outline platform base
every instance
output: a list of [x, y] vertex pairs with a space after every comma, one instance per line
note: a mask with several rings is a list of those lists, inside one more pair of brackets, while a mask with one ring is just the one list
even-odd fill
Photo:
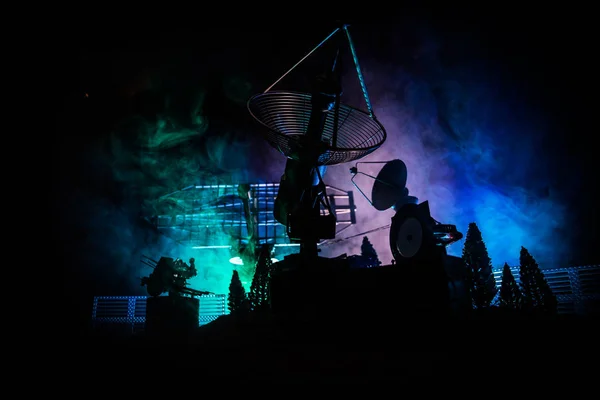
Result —
[[153, 336], [157, 335], [186, 334], [198, 328], [199, 324], [199, 298], [175, 296], [148, 297], [147, 303], [145, 327], [146, 334]]
[[280, 265], [281, 270], [273, 274], [271, 281], [271, 307], [275, 314], [307, 321], [311, 320], [334, 319], [364, 323], [397, 316], [405, 318], [423, 318], [427, 319], [445, 317], [451, 313], [451, 304], [443, 262], [418, 265], [413, 268], [393, 265], [364, 269], [360, 268], [356, 269], [348, 268], [344, 259], [329, 259], [317, 257], [312, 263], [303, 264], [301, 258], [288, 256]]

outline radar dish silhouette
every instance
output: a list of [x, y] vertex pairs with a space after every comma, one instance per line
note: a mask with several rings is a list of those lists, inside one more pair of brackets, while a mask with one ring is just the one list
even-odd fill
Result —
[[407, 169], [405, 164], [401, 159], [396, 159], [386, 163], [377, 176], [373, 185], [371, 197], [373, 206], [379, 211], [383, 211], [393, 206], [403, 197], [408, 196], [408, 191], [405, 186], [407, 181]]
[[[248, 109], [251, 115], [267, 129], [262, 130], [264, 138], [277, 150], [288, 158], [299, 160], [299, 154], [306, 144], [305, 138], [312, 112], [311, 95], [306, 93], [286, 91], [271, 91], [255, 95], [248, 100]], [[318, 151], [317, 165], [334, 165], [359, 159], [369, 154], [381, 146], [386, 138], [386, 132], [382, 124], [365, 112], [344, 104], [340, 104], [337, 131], [336, 135], [334, 121], [334, 113], [328, 113], [321, 137], [321, 142]]]

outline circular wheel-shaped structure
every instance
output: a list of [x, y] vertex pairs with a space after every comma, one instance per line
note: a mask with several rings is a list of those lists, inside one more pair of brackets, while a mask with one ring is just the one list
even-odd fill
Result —
[[421, 248], [423, 237], [423, 230], [420, 221], [414, 217], [410, 217], [405, 219], [398, 228], [397, 236], [395, 242], [396, 249], [400, 256], [404, 258], [412, 258], [418, 253]]
[[[274, 91], [255, 95], [248, 102], [248, 109], [251, 115], [267, 129], [263, 130], [265, 138], [273, 147], [289, 158], [297, 159], [297, 150], [302, 147], [302, 139], [306, 132], [311, 115], [312, 107], [310, 93]], [[386, 132], [383, 126], [375, 119], [365, 112], [340, 103], [337, 136], [334, 144], [334, 111], [330, 111], [327, 115], [321, 138], [323, 145], [318, 159], [317, 165], [334, 165], [360, 159], [380, 147], [386, 139]]]

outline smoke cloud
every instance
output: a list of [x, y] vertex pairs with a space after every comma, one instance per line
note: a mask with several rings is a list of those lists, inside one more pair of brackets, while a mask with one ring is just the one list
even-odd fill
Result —
[[[387, 129], [388, 137], [382, 147], [361, 161], [385, 161], [398, 158], [406, 163], [408, 171], [407, 187], [420, 201], [429, 200], [432, 217], [443, 223], [454, 224], [464, 235], [470, 221], [478, 223], [494, 266], [517, 263], [520, 246], [530, 248], [542, 266], [555, 266], [569, 257], [570, 242], [564, 229], [566, 206], [556, 194], [551, 165], [556, 162], [556, 155], [539, 153], [545, 136], [549, 134], [546, 123], [514, 88], [506, 89], [494, 70], [483, 64], [463, 63], [446, 69], [439, 62], [434, 38], [426, 34], [415, 51], [419, 58], [411, 71], [397, 65], [382, 65], [373, 60], [366, 60], [363, 67], [377, 117]], [[389, 224], [394, 211], [377, 211], [361, 196], [357, 194], [358, 224], [344, 233], [349, 236]], [[389, 262], [392, 257], [389, 244], [389, 229], [368, 234], [383, 262]], [[351, 189], [346, 183], [350, 178], [347, 165], [329, 168], [327, 179], [336, 186]], [[325, 254], [340, 252], [355, 254], [360, 252], [361, 235], [342, 245], [332, 245]], [[373, 181], [359, 175], [355, 181], [369, 197]], [[460, 256], [464, 239], [448, 247], [449, 254]], [[346, 97], [355, 104], [365, 104], [356, 90]], [[367, 165], [362, 170], [374, 176], [383, 165]], [[349, 74], [346, 81], [356, 81], [356, 75]]]
[[[469, 60], [446, 66], [438, 59], [443, 46], [432, 33], [422, 32], [409, 58], [401, 47], [387, 55], [402, 61], [383, 61], [375, 55], [362, 57], [361, 47], [357, 46], [375, 113], [387, 130], [388, 138], [382, 147], [361, 161], [384, 161], [401, 158], [408, 167], [408, 188], [420, 201], [429, 200], [433, 217], [443, 223], [454, 224], [465, 234], [469, 222], [476, 222], [481, 231], [494, 266], [516, 263], [521, 245], [528, 248], [542, 266], [556, 263], [567, 258], [569, 245], [562, 230], [566, 209], [554, 192], [556, 183], [552, 180], [551, 156], [537, 151], [547, 131], [545, 121], [528, 106], [526, 99], [498, 79], [494, 68]], [[189, 281], [192, 288], [226, 294], [232, 270], [227, 249], [201, 250], [187, 248], [155, 231], [140, 218], [173, 206], [157, 199], [194, 184], [279, 182], [286, 159], [253, 134], [244, 103], [258, 86], [233, 72], [222, 78], [217, 90], [210, 81], [193, 86], [183, 82], [176, 88], [149, 87], [134, 97], [138, 107], [86, 152], [84, 156], [90, 187], [73, 191], [65, 208], [72, 214], [66, 230], [82, 244], [82, 264], [89, 272], [98, 294], [145, 294], [139, 278], [152, 272], [139, 261], [143, 255], [157, 260], [162, 256], [199, 260], [199, 276]], [[350, 183], [349, 163], [328, 168], [325, 178], [327, 184], [346, 190], [354, 190], [358, 223], [345, 231], [339, 237], [358, 236], [335, 244], [322, 246], [322, 256], [360, 253], [361, 233], [386, 226], [395, 212], [375, 210]], [[388, 229], [381, 229], [367, 234], [384, 264], [391, 262]], [[355, 74], [351, 69], [345, 76], [344, 102], [364, 109]], [[355, 181], [369, 197], [373, 182], [359, 175]], [[375, 176], [382, 165], [368, 164], [358, 169]], [[460, 241], [449, 247], [449, 254], [460, 255], [463, 245]]]

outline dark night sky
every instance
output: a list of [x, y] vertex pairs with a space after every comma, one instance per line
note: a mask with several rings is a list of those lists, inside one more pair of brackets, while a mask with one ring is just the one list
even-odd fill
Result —
[[[562, 10], [540, 10], [538, 15], [526, 15], [522, 12], [477, 12], [473, 10], [441, 10], [397, 13], [403, 16], [374, 24], [356, 21], [351, 28], [359, 55], [385, 62], [394, 49], [395, 62], [418, 68], [413, 57], [423, 45], [416, 33], [426, 26], [445, 40], [439, 51], [443, 62], [451, 65], [457, 59], [483, 60], [499, 70], [498, 79], [505, 85], [519, 86], [531, 105], [547, 115], [552, 127], [540, 151], [555, 154], [562, 180], [568, 180], [575, 174], [588, 183], [581, 192], [566, 192], [562, 194], [573, 206], [574, 231], [580, 231], [580, 238], [590, 238], [589, 243], [598, 242], [598, 215], [590, 216], [596, 203], [592, 195], [598, 187], [593, 170], [594, 150], [591, 144], [596, 127], [591, 119], [590, 100], [595, 95], [591, 86], [594, 77], [588, 23], [582, 19], [585, 13]], [[334, 25], [329, 20], [310, 23], [273, 23], [258, 26], [255, 22], [222, 24], [217, 28], [179, 27], [137, 23], [133, 20], [122, 20], [100, 30], [88, 29], [69, 41], [69, 52], [74, 59], [64, 70], [67, 74], [63, 105], [58, 115], [61, 122], [56, 142], [59, 146], [60, 161], [57, 170], [61, 184], [57, 199], [57, 212], [65, 211], [62, 201], [76, 187], [90, 185], [111, 192], [110, 183], [93, 180], [81, 166], [87, 149], [117, 121], [132, 111], [124, 93], [136, 83], [141, 71], [171, 71], [179, 80], [204, 81], [208, 78], [235, 72], [264, 87], [328, 33]], [[85, 277], [84, 272], [67, 273], [65, 291], [71, 305], [80, 302], [89, 292], [79, 288]], [[223, 119], [231, 118], [231, 114], [223, 115], [223, 101], [215, 88], [205, 102], [210, 114]], [[57, 245], [68, 271], [78, 269], [75, 249], [66, 247], [64, 240]], [[581, 262], [594, 262], [593, 245], [582, 245]], [[88, 102], [80, 101], [85, 92], [92, 94]], [[59, 228], [67, 238], [69, 228], [64, 225]], [[576, 31], [563, 29], [569, 23]], [[87, 311], [88, 303], [79, 308]], [[242, 119], [248, 116], [233, 114]]]

